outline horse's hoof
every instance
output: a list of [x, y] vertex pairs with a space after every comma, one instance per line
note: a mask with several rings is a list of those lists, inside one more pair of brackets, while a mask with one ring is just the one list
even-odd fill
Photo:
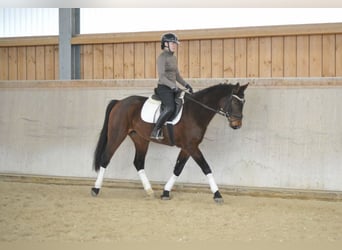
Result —
[[93, 187], [91, 190], [91, 194], [93, 197], [97, 197], [100, 191], [100, 189], [98, 188]]
[[213, 196], [214, 201], [218, 204], [223, 204], [224, 202], [223, 198], [219, 191], [216, 191], [214, 194], [214, 198]]
[[145, 190], [148, 197], [154, 197], [154, 191], [152, 189], [149, 189]]
[[218, 204], [223, 204], [224, 203], [224, 199], [222, 198], [214, 198], [214, 201]]
[[162, 195], [161, 196], [161, 200], [170, 200], [171, 199], [170, 194], [170, 192], [165, 190], [164, 190]]

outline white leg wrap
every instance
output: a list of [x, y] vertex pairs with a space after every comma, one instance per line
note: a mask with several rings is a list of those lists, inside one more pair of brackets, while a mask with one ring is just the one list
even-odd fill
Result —
[[138, 174], [140, 178], [144, 188], [147, 192], [147, 190], [152, 190], [151, 184], [150, 183], [146, 175], [144, 170], [142, 170], [144, 169], [140, 170], [139, 169]]
[[211, 174], [207, 174], [208, 179], [211, 191], [213, 192], [211, 193], [216, 193], [214, 192], [218, 191], [218, 187], [216, 183], [212, 174], [210, 173]]
[[98, 173], [97, 179], [95, 183], [95, 188], [96, 188], [100, 189], [102, 186], [103, 181], [106, 168], [100, 167], [100, 169]]
[[171, 191], [173, 187], [176, 180], [177, 180], [178, 176], [174, 175], [172, 175], [166, 184], [164, 188], [164, 190], [169, 191]]

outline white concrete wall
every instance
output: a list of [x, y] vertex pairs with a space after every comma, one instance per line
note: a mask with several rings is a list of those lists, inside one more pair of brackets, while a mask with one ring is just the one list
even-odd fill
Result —
[[[295, 79], [280, 84], [263, 85], [261, 80], [252, 80], [260, 86], [253, 85], [246, 90], [246, 101], [244, 113], [243, 127], [239, 130], [232, 130], [222, 116], [216, 116], [210, 125], [204, 140], [200, 147], [208, 162], [211, 166], [218, 184], [244, 186], [331, 190], [342, 191], [342, 98], [341, 78], [325, 87], [319, 84], [315, 86], [307, 85], [311, 80], [300, 81], [302, 87], [290, 87], [299, 81]], [[119, 99], [131, 95], [150, 95], [154, 85], [137, 82], [129, 87], [122, 87], [123, 83], [81, 83], [56, 82], [39, 84], [31, 83], [17, 83], [12, 85], [0, 81], [0, 173], [8, 173], [80, 177], [97, 177], [92, 170], [93, 151], [103, 122], [106, 105], [112, 99]], [[152, 181], [166, 181], [171, 175], [179, 149], [151, 143], [146, 161], [146, 173]], [[106, 178], [137, 180], [138, 176], [133, 165], [134, 149], [133, 143], [127, 138], [114, 156], [108, 168]], [[178, 181], [186, 183], [207, 183], [206, 179], [197, 165], [190, 159]], [[197, 81], [194, 85], [204, 87], [203, 82]], [[211, 80], [208, 85], [220, 82]]]

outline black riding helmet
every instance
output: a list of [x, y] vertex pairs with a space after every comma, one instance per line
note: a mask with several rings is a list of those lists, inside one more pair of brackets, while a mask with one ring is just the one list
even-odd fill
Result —
[[164, 49], [165, 47], [164, 43], [167, 42], [174, 42], [178, 44], [179, 44], [179, 41], [177, 36], [173, 33], [167, 33], [163, 35], [161, 39], [161, 49]]

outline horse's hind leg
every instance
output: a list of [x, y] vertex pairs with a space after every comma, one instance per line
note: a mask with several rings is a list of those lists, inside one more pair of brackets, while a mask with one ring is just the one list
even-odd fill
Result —
[[139, 177], [146, 192], [148, 196], [153, 196], [154, 193], [150, 183], [147, 177], [144, 169], [145, 163], [145, 159], [149, 144], [149, 141], [146, 140], [141, 137], [135, 132], [132, 132], [129, 134], [134, 143], [136, 151], [135, 153], [134, 164], [138, 173]]
[[164, 187], [163, 194], [161, 195], [161, 199], [164, 200], [169, 200], [170, 198], [170, 193], [175, 183], [182, 171], [186, 163], [189, 158], [189, 154], [182, 150], [181, 150], [178, 156], [176, 164], [174, 168], [173, 174], [168, 181]]
[[103, 181], [105, 172], [110, 160], [117, 149], [121, 144], [128, 134], [124, 132], [120, 129], [116, 129], [115, 132], [111, 132], [108, 138], [109, 138], [106, 144], [106, 146], [101, 158], [101, 166], [98, 172], [97, 178], [94, 186], [91, 190], [91, 195], [95, 197], [96, 196], [98, 195], [102, 186]]

